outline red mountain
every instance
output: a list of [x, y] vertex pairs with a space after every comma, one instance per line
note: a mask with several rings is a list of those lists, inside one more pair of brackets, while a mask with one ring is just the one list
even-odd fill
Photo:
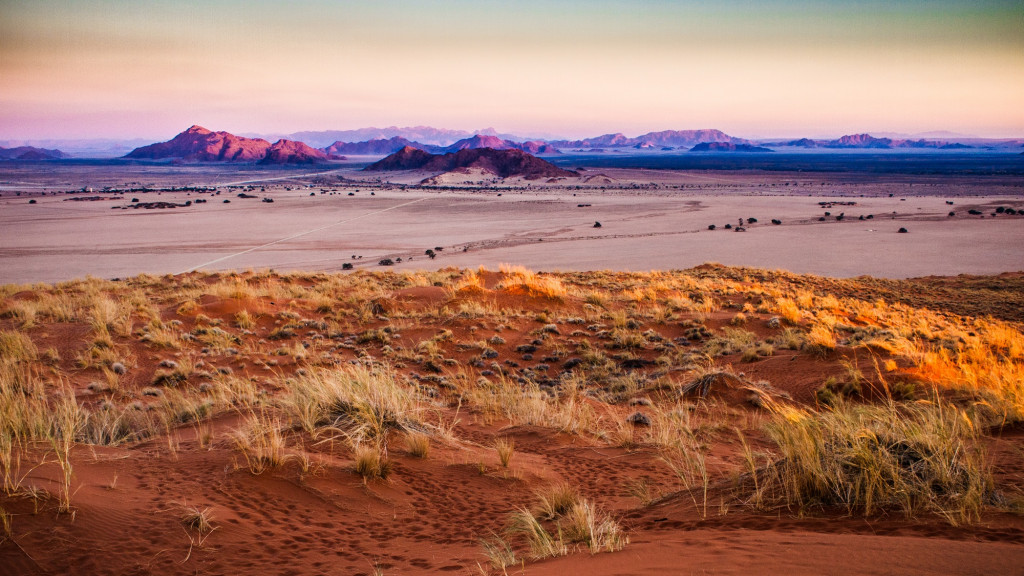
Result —
[[365, 168], [366, 171], [390, 171], [401, 170], [420, 169], [437, 156], [410, 146], [406, 146], [377, 162]]
[[330, 158], [322, 151], [313, 148], [301, 142], [290, 140], [281, 139], [276, 142], [266, 151], [265, 156], [259, 163], [262, 164], [311, 164], [325, 162]]
[[578, 173], [561, 169], [528, 153], [515, 149], [496, 150], [489, 148], [467, 149], [442, 155], [434, 155], [411, 147], [407, 147], [365, 168], [366, 171], [380, 171], [417, 169], [425, 171], [442, 173], [460, 169], [475, 168], [503, 177], [521, 176], [527, 179], [578, 176]]
[[239, 137], [227, 132], [213, 132], [195, 124], [169, 141], [136, 148], [124, 158], [143, 159], [180, 159], [190, 161], [258, 161], [263, 159], [272, 145], [265, 140]]

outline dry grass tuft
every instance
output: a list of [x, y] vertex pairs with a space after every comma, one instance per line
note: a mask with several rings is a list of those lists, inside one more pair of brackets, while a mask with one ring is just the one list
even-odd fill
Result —
[[235, 445], [242, 453], [246, 461], [246, 466], [252, 474], [257, 475], [261, 474], [267, 470], [280, 467], [286, 462], [286, 442], [282, 429], [281, 421], [264, 413], [254, 413], [247, 418], [243, 427], [233, 434]]
[[184, 526], [201, 534], [206, 534], [215, 530], [212, 521], [214, 516], [211, 508], [207, 507], [201, 509], [197, 507], [185, 506], [181, 517], [181, 521]]
[[392, 470], [392, 462], [387, 458], [386, 449], [380, 446], [374, 445], [357, 444], [355, 447], [354, 457], [355, 463], [354, 468], [356, 473], [362, 477], [364, 482], [377, 479], [387, 479]]
[[285, 402], [286, 408], [306, 431], [314, 432], [319, 428], [331, 426], [347, 430], [351, 435], [373, 439], [383, 438], [389, 429], [405, 429], [411, 425], [421, 429], [426, 425], [420, 419], [422, 410], [417, 393], [406, 384], [399, 381], [392, 370], [382, 367], [372, 369], [359, 364], [339, 370], [312, 369], [289, 382], [290, 393]]
[[411, 456], [422, 459], [426, 459], [429, 455], [431, 445], [429, 436], [423, 433], [412, 431], [408, 431], [405, 436], [407, 451]]
[[515, 444], [513, 439], [509, 438], [499, 438], [495, 440], [495, 447], [500, 463], [503, 468], [508, 468], [511, 459], [515, 451]]

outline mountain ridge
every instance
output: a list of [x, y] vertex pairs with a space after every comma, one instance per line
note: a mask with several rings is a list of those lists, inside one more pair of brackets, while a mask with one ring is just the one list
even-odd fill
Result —
[[559, 168], [526, 152], [517, 149], [467, 148], [441, 155], [433, 154], [410, 146], [402, 149], [377, 162], [366, 167], [363, 171], [419, 170], [442, 173], [470, 169], [479, 169], [503, 178], [518, 176], [530, 180], [544, 178], [578, 176], [578, 173]]

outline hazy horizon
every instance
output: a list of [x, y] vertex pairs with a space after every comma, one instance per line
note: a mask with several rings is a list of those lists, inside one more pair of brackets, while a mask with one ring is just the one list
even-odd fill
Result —
[[0, 140], [110, 138], [164, 140], [193, 124], [236, 133], [273, 134], [395, 126], [426, 126], [473, 131], [492, 126], [499, 132], [581, 138], [619, 131], [633, 136], [656, 130], [714, 128], [745, 138], [830, 137], [852, 133], [949, 131], [990, 138], [1024, 137], [1024, 22], [1018, 2], [990, 0], [972, 3], [911, 1], [896, 6], [877, 1], [837, 2], [572, 1], [499, 3], [444, 0], [430, 3], [260, 2], [128, 2], [124, 0], [47, 0], [21, 4], [3, 3], [0, 24]]

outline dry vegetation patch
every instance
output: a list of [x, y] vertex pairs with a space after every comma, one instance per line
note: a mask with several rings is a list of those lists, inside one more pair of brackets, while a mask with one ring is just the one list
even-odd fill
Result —
[[[686, 523], [744, 522], [760, 514], [839, 518], [854, 514], [874, 521], [893, 512], [933, 527], [1007, 521], [1009, 533], [1024, 534], [1014, 515], [1024, 487], [1005, 454], [1020, 454], [1019, 436], [993, 437], [1024, 422], [1024, 336], [1014, 318], [997, 319], [956, 303], [998, 288], [1018, 299], [1024, 288], [1012, 278], [925, 281], [924, 303], [887, 297], [896, 286], [870, 279], [838, 281], [786, 273], [708, 265], [681, 272], [543, 274], [507, 265], [497, 271], [448, 269], [425, 273], [281, 274], [270, 272], [141, 276], [115, 282], [91, 279], [52, 286], [4, 287], [0, 301], [0, 523], [3, 537], [57, 567], [40, 533], [70, 515], [71, 555], [83, 560], [93, 544], [76, 501], [116, 508], [115, 488], [97, 493], [90, 475], [105, 464], [103, 450], [117, 450], [122, 477], [134, 477], [133, 506], [154, 498], [211, 502], [209, 507], [186, 509], [179, 518], [190, 538], [181, 553], [190, 566], [212, 549], [206, 540], [230, 552], [242, 546], [253, 514], [230, 509], [236, 496], [280, 481], [300, 488], [293, 507], [315, 494], [317, 515], [357, 502], [392, 519], [351, 527], [350, 537], [364, 539], [362, 559], [384, 549], [364, 543], [398, 537], [405, 569], [440, 570], [442, 564], [404, 561], [433, 546], [497, 573], [534, 558], [621, 550], [645, 513], [675, 501]], [[419, 511], [442, 515], [462, 534], [439, 543], [436, 531], [405, 528], [422, 524]]]

